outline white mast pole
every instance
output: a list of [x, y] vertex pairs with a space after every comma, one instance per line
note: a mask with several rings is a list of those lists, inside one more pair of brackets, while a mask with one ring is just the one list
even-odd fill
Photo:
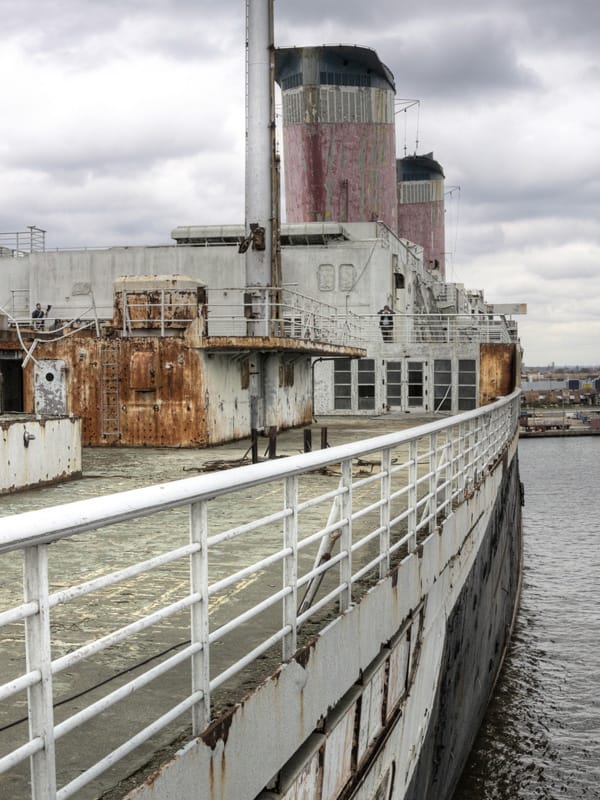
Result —
[[246, 285], [252, 300], [248, 333], [256, 335], [268, 335], [271, 312], [269, 305], [271, 276], [273, 207], [272, 192], [272, 134], [274, 122], [274, 112], [272, 107], [271, 66], [271, 54], [274, 43], [272, 6], [273, 0], [246, 0], [247, 32], [246, 143], [245, 194], [246, 228]]

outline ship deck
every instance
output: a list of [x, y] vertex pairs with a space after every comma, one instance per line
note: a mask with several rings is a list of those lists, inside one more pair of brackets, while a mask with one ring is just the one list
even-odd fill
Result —
[[[0, 498], [0, 516], [4, 517], [203, 474], [251, 464], [252, 442], [250, 438], [202, 449], [89, 447], [83, 449], [81, 477], [58, 484], [26, 490]], [[76, 557], [71, 546], [58, 546], [54, 553], [53, 580], [62, 583], [61, 572], [68, 581], [80, 580], [137, 560], [140, 552], [153, 551], [158, 545], [156, 539], [167, 540], [181, 524], [181, 517], [174, 513], [161, 520], [159, 532], [153, 524], [138, 526], [135, 536], [120, 538], [118, 551], [112, 536], [91, 535]], [[320, 449], [322, 444], [331, 447], [414, 427], [433, 420], [433, 416], [388, 414], [384, 416], [350, 416], [320, 417], [312, 425], [281, 431], [276, 438], [276, 458], [303, 453], [308, 430], [312, 439], [312, 450]], [[267, 655], [252, 664], [241, 679], [212, 697], [214, 715], [231, 706], [279, 665], [279, 655], [274, 653], [272, 659]], [[95, 610], [93, 604], [79, 613], [58, 617], [53, 625], [63, 651], [78, 648], [91, 634]], [[142, 748], [126, 766], [129, 773], [132, 763], [148, 772], [191, 735], [187, 725], [169, 727], [161, 738], [157, 752]], [[171, 573], [156, 571], [151, 581], [136, 583], [135, 602], [149, 614], [160, 608], [174, 589]], [[105, 729], [98, 727], [84, 739], [78, 738], [63, 749], [62, 758], [70, 765], [90, 762], [105, 738]], [[98, 682], [98, 664], [84, 662], [69, 678], [68, 696], [95, 697], [90, 691]], [[0, 610], [18, 599], [22, 568], [19, 554], [15, 552], [9, 558], [0, 595]], [[245, 494], [243, 505], [231, 509], [231, 525], [261, 516], [270, 500], [269, 492]], [[25, 763], [14, 775], [0, 776], [0, 796], [5, 782], [11, 800], [29, 799], [28, 767]], [[14, 710], [7, 715], [0, 707], [0, 752], [10, 745], [13, 736], [26, 726], [26, 709], [24, 705], [22, 720], [16, 727]], [[118, 587], [102, 605], [102, 627], [114, 631], [121, 626], [122, 603], [114, 602]], [[82, 789], [76, 796], [83, 800], [96, 797], [107, 789], [109, 798], [123, 797], [123, 783], [113, 792], [108, 788], [117, 776], [113, 773], [108, 783], [104, 776]], [[184, 627], [175, 625], [162, 632], [154, 649], [162, 652], [178, 648], [188, 635]], [[140, 660], [140, 642], [133, 638], [120, 643], [118, 664], [131, 664]], [[15, 672], [16, 660], [12, 648], [3, 646], [0, 650], [0, 675], [9, 675]], [[153, 700], [158, 708], [168, 703], [172, 682], [158, 682], [153, 689]], [[264, 593], [264, 588], [250, 580], [244, 587], [244, 602], [253, 602]], [[357, 469], [367, 475], [378, 468], [377, 456], [357, 460]], [[269, 436], [258, 436], [259, 461], [268, 460]], [[254, 633], [251, 627], [238, 631], [238, 642], [243, 652], [248, 648], [242, 637], [252, 638]], [[337, 485], [339, 474], [323, 475], [320, 481]], [[116, 717], [112, 723], [113, 734], [128, 724]], [[101, 670], [103, 678], [116, 671], [110, 662]], [[313, 626], [307, 625], [304, 636], [310, 636]], [[234, 592], [228, 602], [235, 607], [236, 601]], [[131, 785], [140, 780], [138, 773]]]
[[[82, 800], [96, 797], [142, 766], [149, 770], [190, 737], [189, 722], [182, 726], [179, 713], [148, 741], [97, 778], [90, 774], [84, 786], [77, 774], [109, 745], [106, 724], [115, 743], [129, 739], [131, 726], [140, 731], [148, 714], [166, 716], [178, 697], [187, 709], [210, 697], [210, 720], [232, 707], [325, 628], [403, 557], [413, 553], [412, 570], [420, 563], [416, 548], [429, 535], [436, 554], [420, 579], [411, 579], [411, 589], [427, 586], [448, 555], [432, 536], [441, 518], [473, 494], [474, 483], [498, 464], [514, 421], [515, 397], [511, 403], [425, 426], [413, 434], [409, 429], [432, 419], [402, 415], [321, 418], [311, 427], [314, 450], [322, 443], [337, 450], [297, 460], [305, 448], [305, 429], [288, 430], [277, 438], [277, 456], [293, 456], [281, 465], [262, 463], [246, 478], [247, 470], [226, 471], [250, 462], [251, 443], [248, 439], [206, 450], [102, 448], [85, 450], [82, 479], [5, 498], [2, 515], [34, 512], [0, 527], [4, 577], [0, 611], [22, 603], [22, 564], [18, 548], [23, 548], [27, 558], [50, 557], [47, 579], [50, 591], [54, 717], [59, 783]], [[187, 659], [154, 682], [146, 704], [130, 705], [127, 693], [115, 708], [102, 706], [103, 723], [92, 718], [82, 739], [72, 720], [103, 701], [108, 690], [115, 696], [180, 654]], [[305, 593], [318, 540], [336, 530], [349, 537], [326, 565], [323, 605], [315, 604], [306, 615], [295, 604]], [[349, 686], [394, 633], [369, 628], [349, 674], [333, 680], [328, 708], [339, 701], [340, 686]], [[2, 648], [0, 671], [9, 677], [23, 671], [23, 635], [16, 620], [31, 618], [30, 601], [18, 613], [3, 612], [11, 647]], [[0, 754], [27, 736], [27, 704], [24, 698], [6, 706], [0, 721]], [[29, 797], [27, 761], [0, 778], [0, 787], [14, 800]], [[210, 654], [211, 690], [199, 694], [196, 670], [189, 695], [191, 661], [199, 649]], [[193, 554], [203, 555], [195, 527], [204, 529], [215, 570], [205, 590], [201, 572], [195, 573]], [[210, 630], [202, 631], [192, 619], [191, 647], [189, 605], [210, 597]], [[396, 625], [418, 604], [418, 597], [402, 593], [399, 597]], [[310, 732], [323, 708], [311, 708], [307, 698], [304, 735]], [[258, 440], [261, 461], [274, 443], [265, 437]], [[269, 777], [262, 775], [247, 792], [253, 797]], [[298, 731], [285, 744], [290, 755], [298, 745]], [[63, 509], [39, 515], [34, 511], [60, 505]], [[253, 657], [245, 665], [240, 660], [239, 650]], [[281, 604], [289, 622], [281, 627]], [[273, 646], [283, 635], [284, 652]], [[200, 520], [210, 504], [209, 523]], [[281, 532], [294, 538], [282, 545]], [[7, 697], [14, 693], [8, 684], [4, 688]], [[247, 615], [260, 607], [262, 616]], [[197, 718], [199, 731], [207, 718]], [[113, 796], [123, 797], [123, 784]], [[393, 578], [388, 588], [396, 597]], [[280, 734], [291, 737], [287, 726]]]

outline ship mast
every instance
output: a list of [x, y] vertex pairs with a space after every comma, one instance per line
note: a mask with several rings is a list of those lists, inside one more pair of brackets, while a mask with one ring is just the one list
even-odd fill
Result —
[[247, 51], [246, 56], [246, 154], [245, 177], [245, 220], [246, 238], [241, 248], [245, 255], [246, 287], [246, 311], [249, 335], [267, 336], [270, 332], [269, 322], [273, 316], [271, 288], [278, 276], [277, 261], [278, 241], [277, 208], [277, 173], [275, 161], [275, 137], [273, 61], [274, 57], [273, 0], [246, 0]]

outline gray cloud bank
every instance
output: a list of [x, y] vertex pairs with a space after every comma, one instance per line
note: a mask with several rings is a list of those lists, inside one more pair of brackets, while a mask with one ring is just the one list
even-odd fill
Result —
[[[448, 197], [448, 257], [451, 276], [473, 288], [485, 288], [489, 300], [528, 302], [530, 313], [520, 325], [528, 363], [600, 363], [597, 349], [599, 278], [600, 148], [599, 59], [600, 4], [593, 0], [470, 0], [419, 2], [336, 0], [330, 2], [275, 0], [276, 38], [280, 46], [345, 42], [371, 46], [394, 73], [399, 97], [419, 98], [421, 107], [399, 115], [398, 151], [433, 151], [444, 166], [448, 186], [461, 186]], [[49, 247], [168, 242], [170, 229], [179, 224], [236, 222], [243, 219], [244, 73], [244, 1], [228, 0], [215, 3], [181, 0], [87, 2], [56, 0], [40, 9], [37, 0], [2, 1], [0, 68], [6, 77], [0, 134], [0, 167], [3, 177], [4, 199], [0, 231], [21, 230], [30, 223], [47, 229]]]

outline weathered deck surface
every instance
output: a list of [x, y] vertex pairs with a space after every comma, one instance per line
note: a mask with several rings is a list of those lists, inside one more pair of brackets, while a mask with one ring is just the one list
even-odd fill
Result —
[[[86, 498], [187, 477], [197, 472], [236, 466], [250, 458], [250, 440], [243, 440], [210, 449], [178, 449], [86, 448], [83, 455], [83, 478], [64, 484], [45, 487], [0, 498], [0, 517]], [[89, 578], [124, 561], [135, 561], [140, 549], [152, 549], [153, 543], [162, 543], [165, 537], [188, 536], [185, 510], [169, 512], [159, 526], [154, 519], [136, 527], [135, 536], [120, 537], [117, 543], [112, 535], [100, 534], [88, 535], [85, 548], [75, 548], [67, 542], [56, 546], [54, 581], [61, 582], [60, 570], [64, 570], [65, 580]], [[321, 418], [312, 427], [313, 448], [318, 450], [321, 440], [321, 429], [326, 426], [328, 444], [332, 446], [413, 426], [429, 420], [424, 417], [387, 415], [383, 417], [347, 417]], [[96, 624], [100, 611], [107, 629], [118, 627], [119, 603], [128, 603], [125, 597], [103, 607], [85, 606], [75, 616], [57, 613], [54, 624], [61, 648], [68, 651], [81, 645]], [[153, 581], [137, 581], [135, 602], [143, 605], [148, 612], [165, 602], [165, 593], [173, 590], [172, 579], [168, 585], [158, 572]], [[16, 553], [9, 561], [0, 590], [0, 609], [15, 599], [21, 588], [21, 559]], [[177, 646], [188, 635], [187, 622], [182, 620], [181, 625], [171, 624], [153, 634], [151, 650], [161, 651]], [[0, 796], [18, 800], [29, 797], [27, 769], [25, 765], [20, 774], [0, 777]], [[82, 752], [95, 746], [93, 735], [85, 744], [76, 737], [65, 737], [63, 760], [73, 768], [80, 760], [88, 761], [90, 753]], [[280, 433], [277, 444], [277, 456], [294, 455], [303, 451], [304, 429], [296, 429]], [[76, 677], [69, 675], [68, 696], [86, 690], [104, 677], [84, 664]], [[254, 514], [259, 504], [263, 509], [269, 498], [262, 491], [249, 500], [250, 505], [225, 509], [235, 525]], [[77, 794], [83, 800], [97, 797], [110, 783], [105, 775]], [[0, 651], [0, 674], [11, 674], [14, 670], [9, 643], [5, 641]], [[153, 696], [158, 708], [168, 702], [172, 684], [157, 682]], [[247, 676], [237, 685], [236, 696], [220, 698], [221, 707], [237, 699], [255, 683]], [[143, 653], [128, 653], [126, 642], [118, 662], [142, 660]], [[11, 720], [0, 719], [0, 746], [4, 737], [12, 737], [15, 728], [2, 729]], [[143, 747], [133, 760], [139, 766], [150, 758], [151, 751]], [[175, 725], [161, 737], [165, 746], [177, 735], [180, 725]], [[268, 450], [268, 438], [258, 440], [261, 459]], [[107, 666], [107, 675], [118, 670], [119, 664], [110, 662]], [[113, 723], [117, 732], [121, 723], [119, 715], [115, 713]], [[259, 666], [268, 675], [270, 664], [265, 660]], [[361, 467], [368, 473], [375, 466], [365, 462]], [[105, 737], [100, 727], [97, 732], [99, 743]], [[181, 681], [187, 682], [188, 677], [182, 669]], [[236, 599], [233, 595], [227, 602], [235, 604]]]

